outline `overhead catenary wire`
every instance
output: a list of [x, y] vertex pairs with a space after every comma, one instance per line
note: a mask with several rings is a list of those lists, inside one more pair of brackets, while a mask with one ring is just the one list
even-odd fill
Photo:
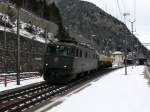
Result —
[[[136, 0], [134, 0], [134, 15], [135, 25], [136, 25]], [[135, 26], [135, 27], [136, 27], [136, 26]]]
[[126, 11], [126, 6], [124, 0], [121, 0], [123, 8], [124, 8], [124, 11]]
[[117, 5], [119, 12], [121, 20], [122, 18], [122, 14], [119, 2], [119, 0], [117, 0]]
[[137, 6], [136, 2], [138, 1], [134, 0], [134, 18], [136, 21], [136, 4]]

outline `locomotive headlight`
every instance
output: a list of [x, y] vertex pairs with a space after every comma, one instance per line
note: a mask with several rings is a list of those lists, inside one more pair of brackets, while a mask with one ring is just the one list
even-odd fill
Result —
[[48, 64], [46, 64], [44, 65], [48, 66]]
[[64, 64], [64, 68], [67, 68], [66, 64], [65, 66]]

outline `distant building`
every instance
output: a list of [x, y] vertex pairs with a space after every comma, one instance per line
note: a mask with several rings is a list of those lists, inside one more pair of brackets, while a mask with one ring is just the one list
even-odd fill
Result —
[[141, 65], [145, 64], [146, 60], [146, 56], [142, 53], [130, 52], [129, 52], [127, 56], [127, 64], [132, 64]]
[[128, 52], [126, 59], [127, 59], [127, 64], [131, 65], [129, 64], [135, 64], [136, 62], [136, 52]]
[[123, 53], [119, 51], [115, 51], [114, 53], [113, 51], [111, 58], [112, 56], [113, 61], [113, 65], [116, 66], [122, 66], [124, 62], [124, 54]]
[[146, 60], [147, 60], [145, 55], [142, 53], [138, 53], [136, 56], [136, 64], [142, 65], [145, 64]]

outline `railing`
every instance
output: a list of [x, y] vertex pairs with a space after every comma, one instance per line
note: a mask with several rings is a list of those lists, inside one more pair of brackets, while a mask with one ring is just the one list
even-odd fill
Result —
[[12, 80], [8, 77], [11, 75], [3, 74], [1, 75], [0, 76], [0, 84], [4, 84], [5, 88], [7, 86], [7, 82], [8, 83]]
[[[5, 88], [6, 87], [8, 83], [16, 81], [16, 74], [18, 73], [12, 73], [8, 74], [0, 74], [0, 84], [4, 84]], [[41, 77], [40, 73], [38, 72], [22, 72], [24, 73], [20, 73], [20, 80], [27, 80], [32, 78]]]

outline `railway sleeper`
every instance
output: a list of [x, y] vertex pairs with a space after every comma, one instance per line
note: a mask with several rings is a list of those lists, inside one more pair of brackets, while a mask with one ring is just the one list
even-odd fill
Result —
[[18, 92], [20, 93], [12, 94], [8, 95], [10, 94], [7, 95], [6, 93], [6, 96], [2, 96], [2, 98], [0, 95], [0, 101], [2, 102], [3, 101], [12, 99], [23, 95], [29, 94], [29, 92], [33, 92], [37, 90], [41, 90], [41, 88], [45, 88], [49, 86], [47, 85], [44, 86], [46, 87], [42, 87], [34, 88], [33, 90], [33, 88], [29, 90], [26, 90], [21, 92], [17, 91]]
[[[14, 108], [15, 107], [20, 107], [21, 104], [25, 104], [24, 103], [29, 101], [34, 98], [38, 98], [37, 97], [42, 95], [48, 92], [53, 91], [53, 89], [57, 89], [57, 87], [53, 87], [55, 88], [51, 88], [45, 91], [42, 91], [42, 92], [35, 95], [30, 96], [30, 97], [19, 101], [13, 102], [13, 103], [8, 105], [4, 107], [2, 107], [0, 108], [0, 112], [3, 111], [10, 110]], [[53, 92], [52, 94], [54, 94]], [[21, 107], [22, 107], [22, 106], [21, 105]]]

